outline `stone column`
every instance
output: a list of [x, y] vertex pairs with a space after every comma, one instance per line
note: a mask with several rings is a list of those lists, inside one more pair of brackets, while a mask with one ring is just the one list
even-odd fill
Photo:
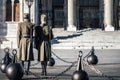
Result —
[[20, 2], [20, 22], [24, 21], [23, 20], [23, 13], [24, 5], [23, 7], [24, 3], [23, 5], [23, 0], [19, 0]]
[[3, 22], [5, 22], [6, 18], [6, 0], [3, 0], [3, 6], [2, 4], [3, 8]]
[[48, 0], [47, 3], [47, 8], [48, 10], [47, 11], [48, 23], [49, 26], [52, 26], [52, 0]]
[[105, 31], [114, 31], [113, 20], [113, 0], [104, 0], [104, 23]]
[[14, 20], [14, 0], [12, 0], [12, 23]]
[[104, 8], [103, 4], [103, 0], [99, 0], [99, 25], [102, 29], [103, 31], [104, 28], [103, 23], [103, 19], [104, 17], [103, 16], [103, 11], [104, 13], [103, 9], [104, 11], [103, 6]]
[[35, 25], [38, 26], [39, 26], [39, 21], [40, 23], [39, 16], [39, 9], [38, 4], [38, 0], [35, 0], [34, 5], [35, 5], [34, 14]]
[[75, 1], [77, 0], [68, 0], [68, 24], [67, 31], [76, 31], [75, 20], [76, 22], [75, 18], [76, 20], [76, 15], [75, 17], [76, 13], [75, 10], [76, 12], [75, 8], [76, 10], [74, 3], [75, 5]]
[[63, 25], [65, 30], [67, 30], [68, 23], [67, 25], [68, 21], [67, 16], [67, 0], [64, 0], [64, 20], [62, 21], [64, 21]]

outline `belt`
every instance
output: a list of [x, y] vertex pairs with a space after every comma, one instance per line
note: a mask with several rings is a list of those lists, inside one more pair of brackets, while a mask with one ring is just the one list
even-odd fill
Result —
[[30, 36], [22, 36], [22, 38], [30, 38]]

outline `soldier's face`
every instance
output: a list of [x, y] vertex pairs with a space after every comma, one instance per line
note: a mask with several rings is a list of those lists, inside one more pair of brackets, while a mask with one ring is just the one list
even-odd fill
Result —
[[45, 17], [41, 17], [41, 22], [46, 22], [46, 18]]

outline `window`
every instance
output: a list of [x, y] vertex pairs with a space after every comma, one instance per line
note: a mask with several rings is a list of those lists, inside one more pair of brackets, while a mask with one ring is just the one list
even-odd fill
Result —
[[55, 24], [54, 25], [58, 27], [62, 27], [63, 25], [63, 20], [64, 22], [63, 18], [64, 20], [64, 13], [62, 9], [57, 10], [59, 9], [55, 10], [54, 13], [54, 17], [55, 23], [54, 21]]
[[12, 4], [11, 0], [7, 0], [6, 3], [6, 21], [12, 21]]
[[12, 2], [11, 0], [7, 0], [6, 3], [6, 21], [12, 21], [12, 18], [13, 16], [13, 21], [19, 21], [20, 17], [20, 7], [19, 0], [14, 0], [13, 10], [14, 14], [13, 12], [14, 15], [12, 16]]
[[19, 0], [15, 0], [14, 5], [14, 17], [15, 21], [19, 21], [20, 19], [20, 7]]
[[63, 22], [64, 24], [63, 20], [64, 22], [64, 13], [63, 9], [64, 3], [65, 0], [52, 0], [53, 2], [52, 1], [53, 12], [54, 10], [53, 17], [54, 15], [53, 19], [54, 27], [63, 27]]
[[99, 0], [80, 0], [79, 5], [79, 25], [83, 27], [79, 27], [82, 28], [88, 28], [86, 27], [96, 28], [97, 27], [98, 29], [99, 25]]
[[62, 6], [64, 4], [64, 0], [53, 0], [53, 6]]
[[99, 0], [79, 0], [79, 5], [82, 6], [98, 6], [99, 4]]

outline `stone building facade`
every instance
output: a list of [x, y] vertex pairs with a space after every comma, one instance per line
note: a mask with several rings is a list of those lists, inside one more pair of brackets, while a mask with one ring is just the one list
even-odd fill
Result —
[[[87, 28], [100, 28], [106, 30], [106, 31], [111, 28], [114, 32], [114, 30], [119, 28], [119, 0], [83, 0], [33, 0], [33, 3], [31, 7], [31, 21], [36, 24], [38, 25], [39, 23], [39, 17], [38, 17], [41, 13], [45, 13], [48, 17], [48, 21], [49, 25], [53, 26], [54, 27], [60, 28], [62, 27], [69, 31], [70, 30], [77, 30]], [[3, 5], [4, 11], [3, 9], [4, 20], [2, 21], [7, 22], [18, 22], [23, 21], [23, 19], [22, 17], [24, 13], [29, 13], [29, 11], [28, 7], [25, 2], [25, 0], [0, 0], [6, 5]]]
[[[30, 13], [31, 19], [30, 17], [31, 22], [35, 23], [35, 25], [39, 25], [40, 24], [39, 19], [40, 14], [44, 13], [45, 14], [48, 16], [48, 24], [54, 28], [63, 28], [68, 31], [74, 31], [87, 28], [95, 28], [93, 29], [100, 28], [101, 30], [110, 31], [114, 31], [119, 29], [120, 27], [119, 12], [120, 14], [119, 1], [120, 0], [33, 0], [33, 2], [30, 9]], [[2, 38], [1, 40], [5, 38], [6, 39], [14, 42], [16, 37], [16, 33], [17, 27], [18, 22], [22, 22], [23, 20], [23, 14], [25, 13], [29, 13], [29, 9], [27, 4], [26, 4], [25, 0], [0, 0], [0, 37]]]

